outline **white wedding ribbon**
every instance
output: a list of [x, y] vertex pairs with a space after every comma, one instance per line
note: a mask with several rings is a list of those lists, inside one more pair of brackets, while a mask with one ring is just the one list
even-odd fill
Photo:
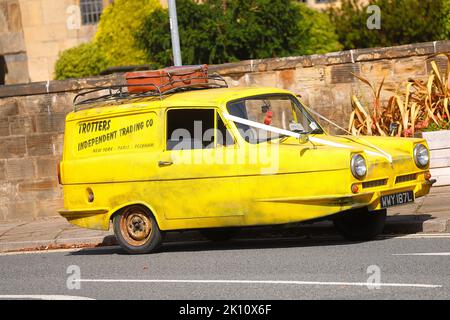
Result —
[[[300, 138], [301, 134], [287, 130], [278, 128], [273, 126], [267, 125], [246, 119], [238, 117], [228, 114], [224, 114], [224, 117], [228, 120], [250, 126], [256, 128], [275, 133], [282, 135], [296, 138]], [[355, 149], [355, 147], [322, 139], [315, 137], [310, 136], [309, 139], [310, 141], [315, 143], [334, 147], [339, 148], [351, 149]], [[391, 164], [393, 160], [391, 155], [383, 151], [377, 147], [371, 144], [369, 145], [380, 152], [376, 152], [364, 149], [364, 152], [368, 154], [382, 157], [387, 159]], [[367, 141], [364, 142], [368, 143]]]

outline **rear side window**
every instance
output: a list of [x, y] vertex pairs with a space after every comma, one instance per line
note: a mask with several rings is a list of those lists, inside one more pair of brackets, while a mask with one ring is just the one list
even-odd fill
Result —
[[172, 109], [167, 112], [167, 123], [166, 142], [167, 150], [178, 150], [201, 149], [206, 149], [213, 148], [217, 145], [233, 145], [234, 139], [225, 126], [222, 120], [218, 114], [214, 109]]
[[216, 113], [217, 120], [216, 141], [218, 145], [228, 146], [234, 144], [234, 139], [232, 135], [228, 129], [226, 127], [222, 119], [218, 113]]

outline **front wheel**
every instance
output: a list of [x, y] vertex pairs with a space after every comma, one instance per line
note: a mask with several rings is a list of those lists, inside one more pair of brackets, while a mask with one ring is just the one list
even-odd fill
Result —
[[338, 232], [345, 238], [352, 241], [366, 241], [374, 239], [377, 236], [382, 233], [384, 227], [387, 214], [387, 210], [386, 209], [374, 211], [370, 211], [366, 208], [361, 208], [344, 212], [334, 217], [333, 222]]
[[125, 208], [113, 218], [114, 233], [120, 246], [129, 253], [136, 254], [150, 253], [156, 251], [162, 242], [162, 235], [155, 219], [148, 209], [138, 205]]

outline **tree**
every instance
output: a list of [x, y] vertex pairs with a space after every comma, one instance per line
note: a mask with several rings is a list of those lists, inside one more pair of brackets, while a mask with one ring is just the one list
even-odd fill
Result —
[[55, 79], [59, 80], [71, 78], [78, 78], [97, 75], [106, 68], [107, 63], [103, 55], [95, 44], [91, 43], [85, 43], [65, 51], [61, 54], [55, 66]]
[[[339, 50], [341, 47], [337, 41], [337, 37], [329, 20], [326, 15], [309, 9], [303, 4], [297, 4], [289, 0], [206, 0], [200, 3], [190, 0], [177, 0], [177, 7], [183, 64], [199, 64], [204, 63], [215, 64], [250, 59], [256, 59], [324, 52], [331, 50]], [[148, 59], [153, 59], [161, 66], [172, 65], [172, 55], [168, 14], [167, 9], [157, 9], [145, 18], [142, 29], [136, 33], [136, 39], [140, 46], [146, 53]]]
[[[360, 1], [354, 0], [344, 0], [340, 8], [330, 9], [329, 13], [331, 20], [334, 24], [339, 37], [339, 41], [348, 49], [398, 45], [412, 43], [448, 39], [447, 33], [449, 21], [449, 14], [445, 15], [447, 0], [372, 0], [361, 6]], [[381, 10], [381, 29], [369, 29], [367, 26], [367, 21], [370, 15], [367, 11], [368, 5], [377, 5]]]
[[340, 51], [343, 47], [339, 40], [334, 24], [330, 21], [329, 17], [326, 13], [315, 10], [308, 7], [304, 4], [300, 2], [299, 7], [301, 18], [299, 21], [299, 27], [301, 35], [301, 46], [303, 54], [318, 54], [330, 52]]
[[[181, 40], [183, 46], [182, 57], [184, 64], [199, 64], [203, 61], [209, 62], [208, 51], [208, 34], [206, 30], [210, 26], [206, 24], [212, 19], [212, 11], [207, 10], [206, 6], [202, 4], [195, 4], [194, 2], [185, 0], [177, 0], [177, 9], [179, 29]], [[135, 33], [135, 38], [140, 47], [146, 54], [147, 58], [156, 61], [161, 66], [172, 65], [172, 49], [168, 10], [160, 7], [144, 18], [143, 27]], [[215, 30], [209, 30], [210, 34]]]
[[444, 7], [443, 11], [444, 17], [444, 35], [443, 35], [445, 39], [450, 39], [450, 0], [445, 0], [444, 3]]

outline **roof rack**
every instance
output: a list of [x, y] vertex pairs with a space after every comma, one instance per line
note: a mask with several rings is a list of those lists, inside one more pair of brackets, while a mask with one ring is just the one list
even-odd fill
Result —
[[[152, 97], [158, 97], [161, 99], [165, 96], [179, 92], [194, 90], [210, 89], [215, 88], [227, 88], [228, 84], [223, 77], [217, 74], [213, 74], [206, 77], [194, 77], [186, 79], [174, 80], [159, 86], [152, 83], [128, 84], [113, 85], [107, 86], [98, 86], [87, 88], [76, 95], [73, 100], [73, 111], [75, 112], [84, 109], [83, 107], [96, 102], [116, 101], [124, 99], [134, 99]], [[155, 89], [152, 89], [136, 93], [127, 92], [129, 87], [152, 87]], [[103, 90], [108, 90], [110, 93], [78, 101], [79, 99], [88, 95]], [[186, 80], [205, 80], [205, 82], [200, 83], [186, 84]], [[165, 89], [168, 87], [174, 87], [170, 89]], [[173, 84], [177, 84], [176, 88]], [[178, 84], [183, 83], [183, 85]]]

